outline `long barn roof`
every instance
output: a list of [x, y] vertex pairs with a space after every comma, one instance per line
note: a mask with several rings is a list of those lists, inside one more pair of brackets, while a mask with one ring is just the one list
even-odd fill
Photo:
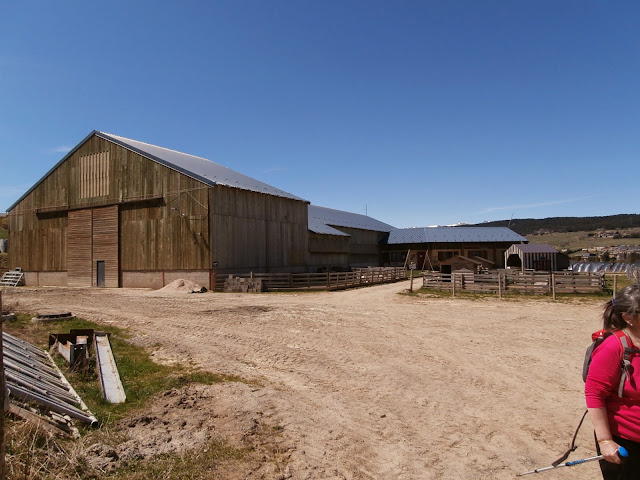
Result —
[[339, 230], [340, 227], [344, 227], [383, 232], [388, 232], [394, 229], [392, 226], [368, 216], [344, 211], [311, 205], [308, 206], [308, 218], [309, 230], [315, 233], [338, 235], [347, 235]]
[[12, 209], [32, 191], [60, 165], [65, 161], [90, 138], [94, 135], [103, 138], [185, 175], [209, 185], [222, 185], [260, 193], [303, 201], [308, 203], [308, 201], [255, 179], [235, 171], [229, 168], [204, 158], [176, 151], [123, 137], [94, 130], [53, 167], [7, 210]]
[[420, 228], [409, 228], [392, 230], [386, 243], [391, 244], [434, 243], [484, 242], [511, 242], [516, 243], [529, 241], [527, 239], [506, 227], [424, 227]]
[[210, 185], [221, 185], [282, 197], [305, 201], [301, 198], [240, 173], [207, 159], [134, 140], [102, 132], [94, 132], [99, 136], [115, 143], [193, 178]]

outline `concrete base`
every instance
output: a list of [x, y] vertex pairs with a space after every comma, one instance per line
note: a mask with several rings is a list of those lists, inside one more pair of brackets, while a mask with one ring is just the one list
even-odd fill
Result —
[[122, 287], [127, 288], [148, 288], [159, 289], [176, 280], [181, 279], [188, 280], [210, 289], [209, 275], [209, 271], [201, 270], [179, 270], [177, 271], [159, 271], [137, 272], [122, 272]]
[[67, 272], [24, 272], [25, 286], [68, 286], [68, 279]]

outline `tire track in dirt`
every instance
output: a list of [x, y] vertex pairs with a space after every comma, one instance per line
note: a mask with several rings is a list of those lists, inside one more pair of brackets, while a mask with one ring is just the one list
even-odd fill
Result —
[[[7, 296], [34, 311], [59, 307], [90, 319], [100, 319], [134, 329], [136, 341], [148, 345], [160, 344], [159, 357], [194, 361], [210, 370], [241, 376], [269, 387], [254, 393], [269, 396], [272, 420], [284, 427], [283, 433], [295, 447], [288, 460], [292, 479], [487, 479], [512, 479], [514, 474], [547, 464], [565, 449], [583, 407], [580, 365], [591, 332], [599, 327], [597, 301], [584, 304], [553, 303], [549, 300], [473, 300], [398, 296], [407, 282], [349, 291], [325, 293], [244, 295], [232, 294], [173, 295], [138, 290], [26, 289], [13, 291]], [[585, 465], [556, 477], [552, 471], [545, 478], [579, 479], [593, 476], [595, 466]], [[588, 425], [579, 438], [580, 453], [593, 454]]]

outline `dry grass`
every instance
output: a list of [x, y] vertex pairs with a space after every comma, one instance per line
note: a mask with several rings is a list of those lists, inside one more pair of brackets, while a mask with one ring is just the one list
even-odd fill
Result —
[[6, 444], [5, 469], [7, 479], [34, 480], [44, 480], [61, 478], [70, 479], [79, 479], [94, 478], [87, 469], [79, 454], [79, 450], [72, 441], [58, 439], [35, 423], [7, 419], [5, 424]]

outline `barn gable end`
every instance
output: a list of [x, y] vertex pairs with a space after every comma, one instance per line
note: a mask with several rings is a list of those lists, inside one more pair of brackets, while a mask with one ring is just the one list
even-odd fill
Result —
[[[304, 269], [307, 246], [307, 202], [284, 192], [201, 158], [97, 132], [92, 132], [9, 209], [10, 267], [21, 267], [26, 274], [27, 284], [46, 285], [160, 287], [176, 277], [188, 278], [208, 286], [218, 263], [224, 271], [251, 269], [264, 271], [295, 268]], [[235, 187], [206, 178], [219, 172], [235, 181]], [[185, 165], [194, 168], [195, 172], [187, 171]]]

